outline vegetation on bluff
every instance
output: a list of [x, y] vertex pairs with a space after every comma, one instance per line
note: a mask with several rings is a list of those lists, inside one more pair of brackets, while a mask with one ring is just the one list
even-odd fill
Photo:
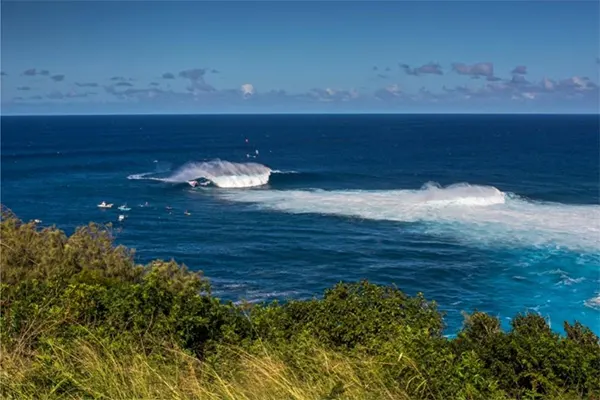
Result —
[[34, 223], [23, 223], [5, 209], [1, 221], [0, 318], [0, 396], [10, 399], [96, 398], [101, 399], [548, 399], [600, 398], [600, 341], [589, 329], [577, 323], [565, 325], [566, 337], [552, 332], [543, 317], [533, 314], [515, 316], [510, 332], [502, 331], [498, 319], [481, 312], [466, 315], [463, 330], [451, 341], [442, 335], [444, 322], [434, 303], [421, 296], [409, 297], [396, 288], [363, 282], [338, 284], [318, 299], [256, 305], [223, 303], [211, 295], [209, 283], [201, 275], [171, 261], [155, 261], [144, 267], [135, 263], [133, 251], [114, 245], [109, 229], [90, 223], [69, 237], [56, 228], [40, 228]]

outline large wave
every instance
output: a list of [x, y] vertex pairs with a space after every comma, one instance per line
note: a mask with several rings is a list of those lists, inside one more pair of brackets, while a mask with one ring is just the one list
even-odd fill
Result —
[[464, 183], [443, 187], [429, 182], [419, 190], [391, 190], [375, 191], [353, 190], [272, 190], [264, 191], [224, 192], [219, 195], [231, 201], [254, 203], [263, 208], [292, 213], [304, 213], [327, 214], [367, 219], [406, 222], [425, 222], [425, 232], [432, 234], [448, 234], [471, 242], [484, 242], [488, 245], [508, 244], [513, 245], [564, 247], [575, 249], [596, 251], [600, 250], [600, 205], [575, 205], [530, 201], [509, 193], [505, 193], [494, 187], [474, 185]]
[[272, 170], [264, 165], [256, 163], [235, 163], [227, 161], [217, 160], [205, 162], [191, 162], [184, 165], [168, 176], [160, 177], [154, 172], [130, 175], [127, 179], [139, 179], [152, 180], [171, 183], [185, 183], [191, 180], [202, 179], [206, 179], [216, 186], [223, 188], [244, 188], [264, 185], [268, 183]]

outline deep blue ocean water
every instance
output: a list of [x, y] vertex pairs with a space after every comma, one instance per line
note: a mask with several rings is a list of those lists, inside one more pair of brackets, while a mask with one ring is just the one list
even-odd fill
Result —
[[[136, 248], [139, 262], [172, 258], [206, 274], [220, 298], [251, 301], [313, 297], [340, 280], [353, 281], [365, 278], [378, 283], [395, 284], [410, 295], [421, 291], [446, 311], [449, 335], [462, 325], [461, 311], [484, 310], [500, 317], [506, 327], [517, 312], [534, 311], [548, 318], [555, 330], [562, 331], [562, 320], [579, 320], [600, 334], [600, 145], [598, 116], [339, 115], [279, 116], [103, 116], [1, 117], [1, 201], [23, 219], [42, 219], [42, 225], [55, 225], [70, 232], [89, 221], [115, 223], [118, 243]], [[194, 189], [184, 181], [196, 178], [206, 185]], [[111, 210], [96, 207], [102, 200], [115, 204]], [[132, 210], [120, 213], [115, 207], [126, 203]], [[264, 186], [230, 188], [269, 181]], [[116, 222], [119, 214], [127, 215], [123, 223]]]

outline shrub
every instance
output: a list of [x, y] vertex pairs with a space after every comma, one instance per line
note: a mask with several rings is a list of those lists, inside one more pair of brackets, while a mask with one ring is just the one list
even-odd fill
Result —
[[170, 340], [200, 355], [208, 340], [221, 338], [221, 327], [235, 323], [235, 319], [246, 321], [230, 304], [222, 304], [210, 294], [210, 286], [200, 273], [192, 272], [174, 262], [155, 261], [146, 266], [136, 265], [133, 260], [133, 253], [123, 247], [115, 247], [109, 231], [93, 224], [79, 229], [69, 238], [55, 228], [37, 230], [35, 223], [23, 224], [5, 211], [1, 227], [2, 251], [1, 321], [4, 343], [17, 345], [22, 350], [34, 347], [41, 336], [73, 337], [79, 335], [82, 326], [92, 329], [96, 334], [115, 338], [137, 340], [162, 338]]
[[326, 345], [335, 348], [352, 349], [357, 347], [375, 349], [383, 342], [395, 339], [407, 326], [412, 329], [421, 330], [431, 337], [440, 337], [443, 329], [443, 320], [434, 303], [426, 301], [421, 294], [413, 298], [409, 297], [395, 287], [383, 287], [363, 281], [358, 283], [339, 283], [331, 289], [326, 290], [323, 298], [306, 301], [290, 301], [282, 305], [277, 303], [256, 307], [250, 313], [254, 328], [260, 337], [290, 340], [299, 333], [308, 332]]
[[533, 313], [515, 316], [511, 331], [503, 332], [498, 319], [478, 311], [466, 316], [463, 328], [452, 341], [443, 336], [444, 321], [434, 302], [427, 301], [421, 294], [411, 298], [397, 288], [377, 285], [368, 282], [340, 283], [325, 291], [323, 297], [305, 301], [274, 302], [256, 305], [224, 303], [211, 295], [210, 285], [202, 275], [172, 261], [157, 260], [145, 265], [136, 264], [132, 250], [114, 245], [110, 228], [92, 224], [78, 229], [69, 237], [55, 227], [40, 229], [35, 223], [23, 223], [3, 208], [0, 229], [0, 343], [0, 394], [6, 398], [274, 398], [319, 399], [348, 398], [483, 399], [600, 398], [600, 340], [590, 329], [578, 323], [565, 323], [566, 337], [553, 332], [543, 318]]
[[567, 337], [563, 337], [552, 331], [544, 318], [536, 314], [517, 315], [512, 321], [512, 330], [507, 333], [501, 332], [499, 320], [482, 313], [477, 312], [467, 317], [464, 329], [452, 344], [456, 354], [472, 351], [476, 353], [482, 362], [488, 377], [497, 377], [500, 387], [513, 398], [543, 398], [570, 395], [583, 397], [600, 395], [600, 341], [591, 331], [577, 323], [573, 328], [566, 322]]

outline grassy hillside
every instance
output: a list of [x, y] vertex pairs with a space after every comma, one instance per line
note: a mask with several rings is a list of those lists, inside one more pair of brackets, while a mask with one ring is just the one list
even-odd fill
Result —
[[478, 312], [465, 316], [464, 327], [455, 340], [443, 338], [444, 318], [433, 303], [420, 296], [410, 297], [394, 287], [379, 286], [366, 282], [340, 283], [315, 300], [255, 305], [224, 303], [211, 295], [209, 281], [172, 261], [156, 260], [145, 266], [135, 264], [132, 250], [114, 246], [109, 229], [93, 224], [78, 229], [70, 238], [57, 228], [38, 228], [35, 223], [24, 223], [3, 208], [1, 226], [0, 313], [0, 396], [9, 399], [444, 399], [600, 399], [600, 341], [586, 326], [565, 323], [566, 337], [553, 333], [542, 316], [531, 314], [514, 316], [510, 332], [502, 332], [498, 319]]

